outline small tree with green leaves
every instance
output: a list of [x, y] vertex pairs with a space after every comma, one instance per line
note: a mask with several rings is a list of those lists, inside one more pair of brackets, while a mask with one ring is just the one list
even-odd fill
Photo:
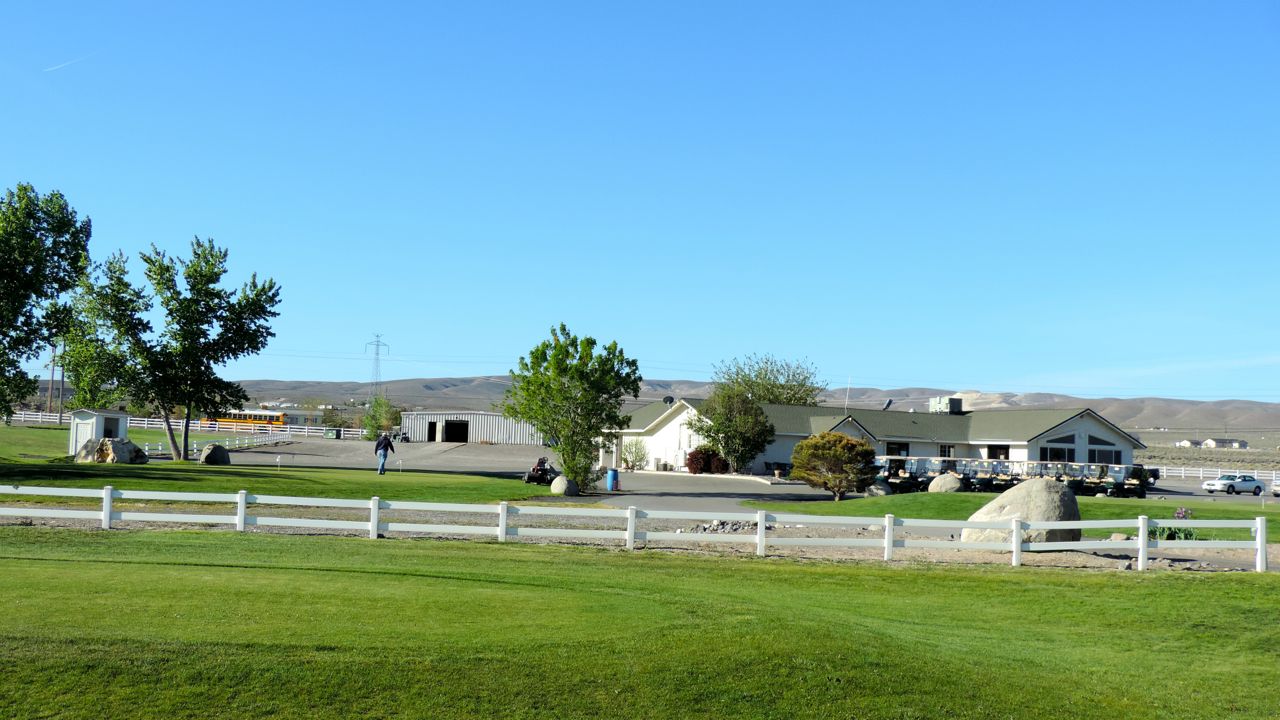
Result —
[[715, 366], [713, 379], [717, 386], [734, 386], [744, 390], [756, 403], [813, 406], [818, 405], [818, 397], [826, 388], [817, 378], [817, 369], [805, 362], [782, 360], [768, 354], [762, 356], [750, 355], [742, 359], [735, 358]]
[[400, 422], [401, 412], [399, 408], [394, 407], [386, 397], [380, 395], [374, 397], [370, 403], [368, 410], [364, 416], [362, 424], [365, 430], [364, 438], [371, 440], [376, 438], [378, 434], [389, 431]]
[[333, 428], [345, 428], [350, 427], [350, 420], [335, 408], [330, 407], [325, 409], [322, 414], [321, 423], [324, 427]]
[[642, 468], [647, 464], [649, 457], [646, 444], [641, 438], [634, 438], [623, 442], [621, 447], [620, 458], [621, 462], [626, 469], [631, 470]]
[[834, 501], [839, 501], [845, 493], [865, 491], [873, 482], [879, 468], [875, 464], [876, 454], [875, 449], [870, 443], [835, 432], [824, 432], [799, 441], [793, 451], [790, 477], [804, 482], [812, 487], [832, 492]]
[[697, 410], [697, 415], [688, 421], [689, 428], [704, 438], [729, 461], [732, 471], [736, 473], [747, 467], [772, 441], [775, 435], [775, 429], [760, 406], [746, 389], [736, 385], [718, 385]]
[[512, 384], [499, 406], [508, 417], [529, 422], [555, 450], [565, 474], [583, 490], [590, 489], [598, 480], [601, 473], [592, 470], [600, 449], [617, 441], [617, 430], [626, 426], [630, 418], [621, 411], [624, 396], [638, 397], [641, 378], [636, 360], [628, 359], [615, 341], [601, 347], [593, 337], [577, 338], [563, 323], [551, 329], [551, 336], [518, 360], [518, 368], [510, 373]]

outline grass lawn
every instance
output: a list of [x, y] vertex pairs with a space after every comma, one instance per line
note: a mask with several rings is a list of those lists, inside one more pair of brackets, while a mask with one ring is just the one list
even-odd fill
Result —
[[111, 532], [0, 527], [0, 717], [183, 717], [766, 718], [1274, 718], [1280, 714], [1280, 645], [1280, 576], [1274, 574], [1124, 573], [978, 567], [892, 566], [690, 556], [535, 545], [195, 532]]
[[[43, 458], [65, 453], [68, 430], [64, 427], [13, 427], [0, 427], [0, 484], [44, 485], [58, 487], [99, 488], [109, 484], [119, 489], [224, 493], [245, 489], [257, 494], [359, 499], [376, 495], [386, 499], [434, 502], [485, 503], [533, 498], [549, 495], [549, 489], [515, 480], [445, 473], [393, 472], [380, 476], [371, 470], [316, 468], [276, 468], [261, 466], [205, 466], [194, 463], [161, 462], [138, 465], [79, 464], [14, 458]], [[139, 443], [152, 434], [163, 437], [162, 430], [131, 430], [130, 437]], [[4, 495], [4, 505], [31, 501], [22, 498]], [[58, 505], [86, 505], [71, 498], [58, 498]], [[201, 439], [216, 439], [222, 436], [201, 436]]]
[[[823, 500], [796, 502], [747, 502], [750, 506], [771, 511], [830, 516], [881, 516], [891, 513], [901, 518], [965, 520], [998, 495], [994, 493], [908, 493], [899, 495], [850, 499], [838, 502]], [[1166, 500], [1081, 497], [1077, 499], [1083, 520], [1134, 519], [1144, 514], [1153, 519], [1172, 519], [1176, 509], [1183, 506], [1193, 511], [1193, 519], [1250, 520], [1260, 516], [1267, 517], [1269, 541], [1280, 542], [1280, 504], [1270, 502], [1263, 506], [1256, 504], [1185, 499], [1176, 501]], [[1196, 531], [1201, 539], [1241, 540], [1251, 538], [1249, 530], [1223, 529], [1200, 529]], [[1111, 530], [1090, 530], [1086, 534], [1106, 536]], [[1115, 528], [1116, 531], [1133, 533], [1133, 528]]]
[[[68, 456], [69, 430], [67, 426], [46, 425], [42, 426], [0, 426], [0, 460], [58, 460]], [[129, 428], [129, 439], [137, 445], [162, 442], [168, 447], [168, 439], [164, 430]], [[226, 439], [235, 435], [222, 434], [192, 433], [188, 439], [192, 442], [206, 442]], [[177, 437], [181, 439], [180, 428], [175, 428]]]

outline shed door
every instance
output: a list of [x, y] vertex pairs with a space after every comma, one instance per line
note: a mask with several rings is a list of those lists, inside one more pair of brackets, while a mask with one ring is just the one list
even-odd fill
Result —
[[426, 442], [436, 442], [437, 438], [437, 421], [428, 421], [427, 437]]
[[462, 421], [448, 420], [444, 422], [443, 438], [444, 442], [453, 442], [464, 443], [468, 442], [469, 421]]

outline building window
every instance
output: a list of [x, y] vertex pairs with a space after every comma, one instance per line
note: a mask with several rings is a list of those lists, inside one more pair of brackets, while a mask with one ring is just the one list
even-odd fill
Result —
[[1048, 440], [1047, 443], [1067, 445], [1075, 445], [1075, 435], [1066, 435], [1060, 437]]
[[955, 445], [939, 445], [939, 457], [948, 458], [954, 457]]
[[987, 460], [1009, 460], [1010, 445], [987, 445]]
[[886, 442], [886, 455], [891, 456], [904, 457], [909, 456], [909, 443], [899, 442]]
[[1092, 446], [1107, 446], [1114, 447], [1116, 443], [1091, 435], [1088, 435], [1088, 444]]
[[1095, 449], [1090, 448], [1088, 452], [1089, 463], [1094, 464], [1123, 464], [1122, 458], [1120, 450]]
[[1039, 455], [1042, 462], [1064, 462], [1075, 463], [1075, 448], [1071, 447], [1041, 447]]

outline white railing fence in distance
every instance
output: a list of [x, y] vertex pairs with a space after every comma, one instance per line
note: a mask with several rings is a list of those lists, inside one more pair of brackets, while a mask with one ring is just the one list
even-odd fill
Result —
[[[119, 490], [107, 485], [102, 490], [23, 486], [0, 486], [0, 496], [100, 498], [101, 508], [92, 510], [0, 506], [0, 516], [91, 520], [110, 530], [114, 521], [233, 525], [238, 532], [252, 526], [310, 528], [366, 532], [370, 538], [398, 532], [495, 537], [500, 542], [522, 537], [617, 540], [631, 550], [644, 541], [729, 543], [754, 544], [756, 555], [766, 556], [768, 547], [805, 546], [882, 548], [885, 561], [893, 560], [895, 549], [932, 548], [1009, 552], [1012, 566], [1022, 565], [1022, 552], [1105, 550], [1135, 553], [1139, 570], [1147, 569], [1149, 551], [1171, 549], [1220, 549], [1253, 550], [1256, 572], [1267, 571], [1267, 528], [1264, 516], [1249, 520], [1158, 520], [1143, 516], [1133, 519], [1062, 521], [970, 521], [898, 518], [891, 514], [880, 517], [819, 516], [761, 511], [750, 513], [722, 513], [675, 511], [511, 506], [507, 502], [491, 505], [382, 500], [376, 496], [365, 500], [259, 495], [242, 490], [237, 493], [208, 493]], [[883, 528], [883, 537], [853, 538], [769, 537], [768, 525], [780, 523]], [[235, 514], [165, 513], [115, 510], [115, 500], [139, 500], [234, 504]], [[1037, 530], [1134, 528], [1131, 539], [1026, 542], [1024, 532]], [[367, 513], [367, 520], [343, 520], [249, 514], [251, 505], [357, 509]], [[751, 534], [659, 531], [640, 528], [641, 520], [687, 520], [738, 523], [755, 531]], [[515, 526], [510, 523], [521, 516], [561, 516], [626, 521], [624, 530]], [[383, 510], [492, 515], [494, 524], [452, 524], [392, 521], [383, 519]], [[1152, 536], [1152, 531], [1179, 528], [1250, 529], [1253, 540], [1162, 540]], [[966, 542], [954, 539], [899, 536], [896, 528], [943, 530], [957, 538], [964, 529], [1009, 530], [1008, 542]]]
[[[331, 428], [321, 426], [275, 425], [244, 423], [230, 423], [206, 422], [202, 420], [193, 420], [190, 425], [192, 432], [215, 433], [259, 434], [278, 432], [285, 432], [306, 437], [323, 437]], [[10, 423], [29, 424], [58, 424], [69, 425], [71, 421], [70, 411], [63, 414], [20, 411], [10, 417]], [[156, 429], [164, 429], [164, 422], [161, 418], [129, 417], [129, 428]], [[360, 439], [363, 434], [363, 429], [343, 429], [342, 437], [346, 439]], [[181, 425], [181, 420], [171, 420], [177, 432]]]
[[[229, 450], [237, 450], [289, 442], [293, 440], [291, 432], [272, 432], [265, 434], [247, 435], [192, 443], [189, 447], [189, 454], [199, 454], [206, 446], [216, 444], [224, 446]], [[165, 441], [151, 443], [143, 443], [141, 447], [149, 456], [161, 454], [171, 454]]]

